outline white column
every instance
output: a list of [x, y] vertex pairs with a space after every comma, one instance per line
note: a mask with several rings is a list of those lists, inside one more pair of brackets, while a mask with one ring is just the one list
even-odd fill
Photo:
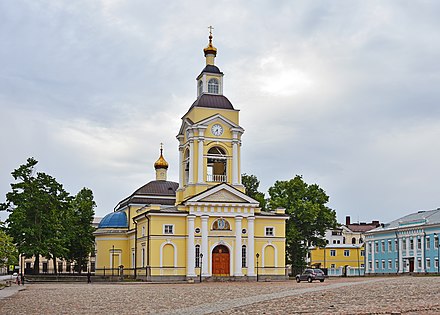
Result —
[[195, 270], [195, 247], [194, 226], [195, 216], [190, 214], [187, 218], [187, 229], [188, 233], [187, 248], [187, 277], [196, 277]]
[[371, 252], [371, 257], [372, 265], [371, 272], [374, 273], [375, 273], [375, 262], [374, 257], [376, 245], [375, 247], [375, 241], [372, 241], [370, 246], [372, 247]]
[[400, 238], [398, 239], [399, 245], [399, 256], [398, 254], [399, 258], [399, 268], [398, 273], [402, 273], [404, 269], [403, 268], [403, 249], [402, 251], [403, 242], [402, 238]]
[[255, 274], [254, 267], [255, 269], [254, 261], [255, 257], [254, 238], [254, 223], [255, 217], [249, 217], [247, 218], [248, 224], [248, 237], [247, 258], [247, 264], [248, 276], [255, 276]]
[[242, 225], [242, 221], [243, 217], [242, 216], [238, 216], [236, 217], [235, 218], [235, 231], [236, 229], [235, 238], [235, 261], [234, 272], [234, 276], [242, 276]]
[[425, 272], [425, 254], [424, 235], [420, 235], [421, 243], [421, 268], [420, 272]]
[[[190, 150], [189, 167], [189, 177], [188, 184], [190, 184], [194, 183], [194, 141], [192, 140], [190, 140]], [[192, 132], [191, 135], [192, 137]]]
[[202, 255], [203, 253], [202, 264], [202, 275], [208, 276], [209, 275], [208, 268], [208, 261], [209, 256], [208, 243], [208, 222], [209, 216], [205, 215], [202, 215], [201, 218], [202, 223], [201, 226], [202, 239], [201, 250]]
[[198, 183], [203, 183], [204, 181], [204, 174], [203, 159], [204, 139], [204, 131], [203, 129], [199, 129], [198, 148]]
[[232, 183], [233, 185], [237, 185], [239, 184], [239, 180], [238, 159], [238, 140], [233, 140], [232, 145]]
[[182, 188], [183, 186], [184, 171], [183, 162], [183, 147], [179, 146], [179, 188]]

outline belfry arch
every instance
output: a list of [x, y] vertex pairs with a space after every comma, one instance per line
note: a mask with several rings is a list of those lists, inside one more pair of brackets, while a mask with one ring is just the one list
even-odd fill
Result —
[[207, 157], [207, 175], [206, 182], [227, 182], [227, 158], [226, 151], [222, 147], [218, 146], [213, 146], [208, 150]]

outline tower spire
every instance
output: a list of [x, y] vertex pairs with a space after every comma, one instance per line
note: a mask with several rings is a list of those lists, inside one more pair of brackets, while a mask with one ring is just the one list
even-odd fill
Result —
[[212, 30], [215, 29], [211, 26], [208, 27], [209, 31], [209, 42], [207, 47], [205, 48], [204, 49], [204, 53], [206, 60], [206, 64], [209, 65], [214, 65], [214, 58], [215, 58], [217, 53], [217, 49], [213, 46], [212, 41], [213, 36], [212, 35]]
[[156, 171], [156, 180], [166, 180], [167, 178], [167, 170], [169, 165], [166, 161], [163, 156], [163, 143], [160, 143], [160, 156], [156, 162], [154, 163], [154, 167]]

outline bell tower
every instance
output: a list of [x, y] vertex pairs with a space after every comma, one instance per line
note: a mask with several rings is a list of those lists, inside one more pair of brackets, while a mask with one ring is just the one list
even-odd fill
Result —
[[222, 183], [226, 183], [244, 192], [244, 188], [241, 182], [240, 157], [241, 137], [244, 131], [239, 125], [239, 111], [234, 108], [232, 104], [223, 94], [223, 74], [215, 64], [215, 59], [217, 51], [213, 44], [212, 27], [210, 27], [208, 46], [203, 50], [206, 61], [205, 67], [196, 79], [197, 85], [197, 98], [188, 111], [182, 118], [182, 124], [177, 137], [179, 144], [179, 187], [177, 191], [176, 202], [178, 204], [190, 197], [202, 192], [211, 187]]

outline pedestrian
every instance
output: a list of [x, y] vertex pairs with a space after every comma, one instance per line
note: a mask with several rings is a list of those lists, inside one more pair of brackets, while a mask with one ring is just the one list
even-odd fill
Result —
[[22, 272], [20, 275], [21, 280], [21, 284], [24, 285], [25, 279], [24, 275]]
[[87, 274], [87, 283], [91, 283], [91, 275], [90, 270]]

